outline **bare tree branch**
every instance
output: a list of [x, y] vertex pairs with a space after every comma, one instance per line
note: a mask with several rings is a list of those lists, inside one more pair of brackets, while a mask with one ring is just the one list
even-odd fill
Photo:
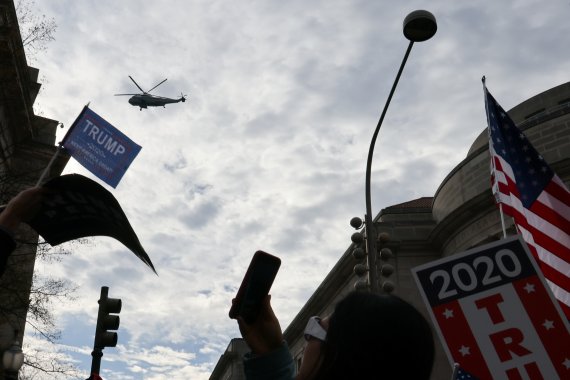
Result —
[[15, 6], [23, 44], [26, 54], [29, 58], [33, 58], [38, 52], [47, 50], [48, 43], [55, 40], [54, 35], [57, 29], [57, 25], [54, 18], [49, 18], [44, 14], [39, 15], [34, 12], [38, 9], [35, 4], [35, 0], [18, 0]]
[[[69, 243], [63, 246], [53, 247], [43, 241], [29, 241], [32, 237], [17, 241], [19, 245], [32, 245], [35, 249], [29, 250], [30, 254], [21, 254], [9, 256], [11, 271], [5, 273], [0, 279], [0, 292], [3, 296], [0, 306], [0, 314], [4, 320], [18, 320], [26, 324], [27, 336], [26, 341], [31, 340], [34, 344], [26, 348], [26, 360], [20, 375], [20, 379], [61, 379], [78, 378], [78, 370], [70, 359], [57, 351], [57, 343], [61, 336], [61, 332], [57, 326], [53, 311], [53, 302], [66, 302], [74, 300], [74, 296], [77, 286], [68, 280], [31, 273], [26, 263], [32, 260], [41, 260], [47, 263], [56, 262], [69, 255], [76, 245], [88, 244], [88, 240], [82, 239]], [[38, 173], [21, 173], [17, 175], [10, 170], [8, 165], [0, 163], [0, 189], [0, 202], [5, 203], [22, 189], [22, 184], [34, 183]]]
[[[34, 245], [37, 249], [31, 249], [29, 254], [22, 254], [10, 257], [11, 263], [11, 273], [6, 272], [0, 280], [0, 291], [3, 295], [3, 301], [0, 305], [0, 313], [7, 320], [18, 320], [29, 328], [24, 344], [26, 352], [24, 365], [20, 371], [19, 378], [24, 380], [43, 379], [59, 379], [80, 378], [80, 374], [70, 358], [58, 351], [56, 344], [61, 335], [61, 331], [57, 327], [53, 311], [53, 302], [58, 301], [62, 302], [73, 300], [77, 286], [67, 280], [33, 274], [27, 264], [31, 260], [42, 260], [48, 263], [58, 261], [70, 253], [70, 245], [65, 249], [52, 247], [42, 241], [18, 241], [19, 245]], [[35, 0], [17, 0], [15, 6], [22, 39], [22, 44], [29, 62], [33, 60], [38, 53], [46, 50], [49, 42], [54, 41], [57, 25], [54, 18], [39, 13]], [[0, 152], [0, 205], [6, 203], [27, 184], [34, 185], [42, 172], [29, 170], [25, 173], [10, 170], [15, 147], [6, 145]], [[73, 244], [85, 244], [87, 240], [80, 240]], [[0, 86], [5, 78], [0, 77]]]

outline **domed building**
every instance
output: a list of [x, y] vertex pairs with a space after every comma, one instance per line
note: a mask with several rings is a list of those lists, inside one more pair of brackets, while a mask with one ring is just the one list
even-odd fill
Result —
[[[380, 277], [380, 281], [390, 281], [394, 286], [393, 293], [415, 305], [431, 321], [412, 274], [411, 268], [502, 238], [503, 234], [500, 217], [490, 186], [490, 159], [486, 128], [475, 140], [464, 159], [448, 174], [432, 197], [424, 197], [385, 208], [376, 216], [375, 223], [379, 234], [388, 233], [391, 239], [382, 245], [392, 250], [394, 256], [387, 261], [396, 269], [388, 278]], [[509, 111], [509, 115], [562, 180], [568, 185], [570, 181], [570, 81], [537, 95], [520, 104]], [[285, 338], [296, 361], [300, 364], [304, 347], [303, 331], [310, 316], [331, 314], [336, 301], [355, 288], [355, 284], [361, 280], [352, 270], [359, 261], [351, 255], [356, 245], [352, 244], [344, 253], [340, 259], [284, 332]], [[452, 369], [434, 330], [436, 342], [436, 360], [431, 379], [451, 379]], [[510, 236], [516, 233], [510, 218], [505, 217], [507, 232]], [[224, 373], [219, 362], [213, 375]]]

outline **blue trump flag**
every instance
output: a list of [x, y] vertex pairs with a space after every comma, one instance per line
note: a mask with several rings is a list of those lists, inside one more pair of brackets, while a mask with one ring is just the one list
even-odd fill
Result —
[[103, 181], [115, 189], [126, 171], [141, 149], [142, 148], [93, 111], [86, 105], [69, 130], [60, 144], [64, 149], [82, 165]]

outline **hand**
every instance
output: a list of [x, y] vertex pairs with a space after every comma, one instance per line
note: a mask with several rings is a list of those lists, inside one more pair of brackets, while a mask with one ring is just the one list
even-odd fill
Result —
[[323, 318], [320, 320], [320, 324], [326, 332], [327, 331], [328, 331], [329, 326], [330, 322], [330, 316], [326, 316], [328, 317]]
[[9, 201], [6, 207], [0, 214], [0, 226], [12, 231], [16, 230], [22, 221], [28, 221], [33, 218], [40, 208], [43, 197], [46, 190], [39, 187], [35, 187], [23, 191]]
[[270, 302], [271, 297], [269, 294], [263, 301], [259, 315], [253, 323], [249, 324], [238, 315], [237, 320], [242, 336], [248, 344], [253, 353], [257, 355], [263, 355], [275, 350], [283, 343], [283, 336], [279, 322], [272, 309]]
[[[321, 364], [322, 359], [321, 352], [322, 348], [325, 343], [320, 340], [315, 338], [316, 339], [311, 339], [306, 343], [299, 371], [295, 380], [310, 380], [315, 376]], [[320, 324], [327, 332], [329, 325], [329, 316], [320, 320]]]

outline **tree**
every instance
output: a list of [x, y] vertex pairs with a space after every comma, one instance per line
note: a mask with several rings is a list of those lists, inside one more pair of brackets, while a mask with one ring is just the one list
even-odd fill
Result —
[[[80, 376], [77, 368], [58, 354], [56, 344], [60, 337], [61, 332], [57, 327], [52, 310], [54, 301], [66, 302], [74, 299], [74, 293], [77, 288], [73, 283], [67, 280], [37, 274], [33, 271], [34, 265], [28, 265], [38, 260], [49, 263], [61, 261], [65, 256], [70, 255], [71, 249], [78, 245], [89, 243], [86, 239], [77, 240], [65, 246], [52, 247], [44, 241], [38, 241], [36, 233], [30, 229], [17, 236], [17, 243], [24, 248], [25, 253], [11, 256], [9, 260], [9, 268], [0, 279], [0, 315], [3, 320], [12, 321], [15, 330], [25, 323], [28, 335], [34, 337], [32, 345], [26, 344], [26, 352], [24, 365], [20, 372], [20, 379], [29, 380], [37, 378], [44, 379], [48, 376], [55, 379], [76, 377]], [[0, 175], [0, 204], [5, 204], [21, 187], [23, 183], [32, 183], [39, 177], [39, 173], [34, 171], [24, 174], [16, 175], [6, 168]], [[6, 167], [5, 162], [0, 162], [0, 167]]]
[[[26, 323], [28, 332], [24, 345], [25, 349], [25, 360], [19, 378], [23, 380], [54, 378], [54, 379], [79, 377], [79, 371], [73, 364], [58, 352], [56, 345], [61, 335], [52, 312], [54, 301], [67, 302], [75, 300], [74, 293], [77, 287], [70, 281], [34, 273], [28, 298], [22, 296], [18, 301], [21, 305], [27, 307]], [[70, 254], [69, 250], [58, 247], [54, 248], [43, 242], [38, 242], [36, 259], [50, 262], [59, 261], [65, 256]], [[8, 291], [21, 294], [21, 288], [17, 284], [10, 284]], [[12, 310], [0, 310], [0, 313], [10, 313]], [[17, 304], [12, 304], [9, 309], [18, 308]], [[22, 244], [35, 244], [32, 242], [18, 242]], [[14, 276], [18, 277], [18, 271], [15, 271]], [[13, 266], [18, 268], [18, 262]], [[3, 281], [0, 286], [6, 286]], [[79, 240], [76, 244], [82, 244]]]
[[[47, 243], [38, 240], [38, 235], [30, 228], [20, 228], [18, 232], [17, 239], [21, 248], [9, 258], [9, 268], [0, 279], [0, 319], [21, 332], [26, 329], [28, 338], [24, 344], [26, 352], [24, 366], [20, 372], [20, 379], [51, 378], [61, 378], [78, 377], [79, 373], [72, 363], [57, 355], [56, 343], [61, 334], [57, 327], [52, 310], [54, 302], [72, 300], [76, 286], [68, 280], [39, 275], [34, 270], [35, 260], [60, 260], [69, 253], [70, 246], [66, 249], [58, 247], [53, 249]], [[53, 41], [57, 25], [54, 19], [38, 13], [34, 0], [18, 0], [15, 5], [22, 45], [29, 63], [38, 53], [46, 50], [49, 42]], [[44, 168], [36, 168], [19, 154], [16, 145], [6, 146], [2, 143], [0, 163], [0, 204], [4, 204], [25, 186], [32, 186], [40, 176]], [[84, 240], [74, 244], [86, 243]]]
[[[53, 17], [49, 18], [44, 14], [40, 15], [36, 13], [38, 8], [35, 5], [35, 0], [18, 0], [15, 5], [23, 46], [28, 62], [33, 63], [38, 53], [47, 50], [48, 43], [55, 40], [54, 36], [57, 29], [57, 24]], [[40, 92], [48, 82], [47, 78], [40, 72], [40, 79], [44, 86], [40, 87]], [[41, 115], [42, 113], [38, 103], [33, 106], [36, 114]]]
[[57, 29], [57, 25], [54, 18], [49, 18], [44, 14], [39, 15], [36, 13], [35, 0], [18, 0], [15, 5], [23, 46], [26, 52], [26, 55], [29, 60], [33, 60], [38, 52], [46, 51], [48, 43], [55, 40], [54, 35]]

